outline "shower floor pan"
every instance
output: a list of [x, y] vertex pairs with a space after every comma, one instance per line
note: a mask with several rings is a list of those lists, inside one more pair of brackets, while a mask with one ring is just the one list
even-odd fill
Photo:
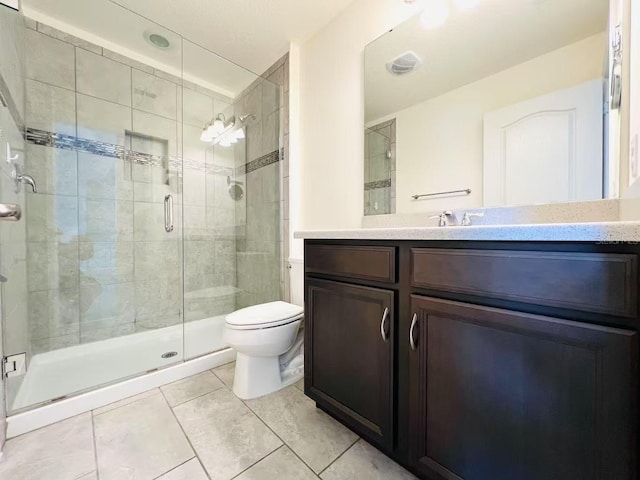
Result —
[[52, 351], [33, 356], [26, 374], [11, 406], [12, 411], [17, 411], [52, 400], [89, 390], [153, 370], [171, 365], [226, 348], [223, 339], [225, 315], [184, 323], [184, 336], [182, 324]]

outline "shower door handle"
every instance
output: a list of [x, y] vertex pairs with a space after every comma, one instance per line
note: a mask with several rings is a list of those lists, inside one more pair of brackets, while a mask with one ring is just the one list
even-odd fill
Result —
[[165, 231], [169, 233], [173, 231], [174, 227], [173, 220], [173, 197], [169, 194], [165, 196], [164, 205], [165, 230]]

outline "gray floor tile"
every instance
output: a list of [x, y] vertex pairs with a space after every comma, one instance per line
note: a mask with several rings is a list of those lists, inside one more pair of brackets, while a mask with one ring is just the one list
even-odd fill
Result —
[[232, 389], [235, 370], [235, 361], [227, 364], [223, 365], [212, 370], [215, 375], [226, 385]]
[[99, 475], [101, 480], [138, 479], [153, 479], [192, 458], [194, 454], [170, 409], [159, 391], [157, 394], [94, 417], [96, 443]]
[[286, 446], [283, 446], [244, 472], [235, 479], [238, 480], [265, 480], [269, 479], [286, 480], [317, 480], [318, 477]]
[[249, 407], [292, 449], [316, 472], [320, 472], [325, 468], [349, 447], [359, 437], [355, 434], [320, 410], [316, 408], [315, 403], [307, 397], [297, 388], [292, 386], [273, 394], [246, 402]]
[[177, 406], [173, 410], [212, 480], [227, 480], [238, 474], [279, 447], [283, 443], [231, 392], [226, 387]]
[[194, 458], [158, 478], [158, 480], [209, 480], [205, 472], [197, 458]]
[[416, 480], [416, 477], [363, 440], [361, 439], [325, 471], [319, 476], [324, 480], [348, 480], [357, 479], [380, 480]]
[[155, 388], [139, 394], [121, 400], [93, 410], [93, 415], [98, 415], [135, 402], [141, 399], [150, 397], [159, 393], [159, 389]]
[[161, 387], [167, 401], [171, 407], [175, 406], [203, 395], [224, 387], [224, 385], [211, 371], [206, 371], [201, 373]]
[[8, 440], [4, 448], [2, 462], [0, 462], [0, 479], [35, 480], [51, 479], [62, 480], [72, 480], [80, 478], [96, 469], [92, 434], [92, 421], [90, 412], [51, 425], [15, 438]]
[[304, 379], [302, 379], [295, 383], [295, 385], [296, 387], [303, 392], [304, 392]]

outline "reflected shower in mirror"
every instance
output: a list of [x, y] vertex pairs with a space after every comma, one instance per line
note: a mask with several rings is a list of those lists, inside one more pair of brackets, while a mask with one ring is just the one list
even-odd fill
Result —
[[439, 210], [556, 203], [618, 197], [628, 167], [620, 165], [621, 109], [625, 108], [624, 91], [620, 110], [610, 103], [610, 74], [625, 58], [614, 41], [620, 35], [619, 21], [608, 0], [481, 0], [473, 3], [446, 1], [447, 14], [436, 15], [426, 2], [424, 11], [372, 42], [365, 50], [365, 146], [364, 177], [365, 215], [435, 211]]

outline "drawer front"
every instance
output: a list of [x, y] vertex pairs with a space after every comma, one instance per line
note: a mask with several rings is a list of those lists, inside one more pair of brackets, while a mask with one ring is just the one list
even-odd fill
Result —
[[414, 248], [411, 252], [411, 285], [415, 287], [480, 296], [546, 306], [635, 318], [637, 314], [637, 256], [628, 254], [478, 250], [427, 249]]
[[396, 247], [341, 246], [337, 245], [307, 245], [305, 252], [305, 272], [311, 272], [391, 283], [396, 283]]

